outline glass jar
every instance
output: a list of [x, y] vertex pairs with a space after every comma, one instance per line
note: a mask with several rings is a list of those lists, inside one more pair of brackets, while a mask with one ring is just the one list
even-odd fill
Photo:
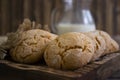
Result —
[[[96, 29], [94, 21], [90, 11], [90, 6], [91, 0], [63, 0], [63, 5], [64, 5], [62, 9], [63, 10], [56, 9], [53, 11], [52, 16], [52, 21], [51, 25], [52, 24], [51, 28], [52, 32], [57, 34], [61, 34], [69, 32], [83, 32], [94, 31]], [[59, 16], [59, 18], [56, 18], [58, 13], [62, 13]]]

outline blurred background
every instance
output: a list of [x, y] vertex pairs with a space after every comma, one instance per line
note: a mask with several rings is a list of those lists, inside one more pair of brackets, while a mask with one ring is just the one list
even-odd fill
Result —
[[[37, 22], [41, 24], [43, 29], [45, 26], [46, 25], [50, 26], [51, 24], [51, 17], [52, 11], [56, 8], [58, 8], [62, 6], [62, 0], [0, 0], [0, 35], [4, 35], [8, 32], [11, 32], [16, 31], [17, 28], [20, 23], [22, 23], [22, 22], [24, 18], [28, 18]], [[92, 14], [96, 23], [97, 29], [100, 29], [106, 31], [111, 35], [120, 35], [120, 0], [92, 0], [91, 7]]]

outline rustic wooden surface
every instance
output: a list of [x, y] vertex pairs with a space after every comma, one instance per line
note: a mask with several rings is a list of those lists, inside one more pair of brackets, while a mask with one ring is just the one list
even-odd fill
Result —
[[[9, 78], [9, 80], [17, 80], [15, 79], [20, 80], [18, 79], [23, 80], [57, 80], [55, 79], [60, 80], [104, 80], [108, 77], [113, 73], [116, 71], [118, 71], [120, 68], [120, 62], [119, 64], [120, 58], [120, 53], [114, 53], [103, 57], [99, 60], [91, 63], [83, 67], [73, 71], [67, 71], [57, 70], [50, 68], [46, 67], [48, 66], [42, 65], [31, 65], [21, 64], [5, 60], [0, 60], [0, 78], [3, 80], [8, 80], [5, 78]], [[5, 77], [6, 76], [8, 77]]]
[[105, 80], [120, 80], [120, 70], [118, 70], [118, 71], [112, 74], [112, 76], [111, 76], [107, 79]]

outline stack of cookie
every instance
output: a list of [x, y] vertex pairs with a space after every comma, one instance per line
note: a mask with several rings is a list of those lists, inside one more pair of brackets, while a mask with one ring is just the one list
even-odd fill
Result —
[[[45, 60], [46, 64], [50, 67], [58, 69], [76, 69], [85, 65], [90, 62], [95, 60], [102, 56], [119, 50], [119, 46], [116, 42], [116, 41], [111, 38], [106, 32], [97, 30], [95, 31], [83, 33], [75, 32], [66, 33], [58, 36], [49, 32], [39, 29], [38, 30], [39, 25], [33, 25], [31, 21], [29, 20], [25, 20], [19, 27], [17, 31], [18, 32], [13, 33], [8, 35], [8, 40], [7, 42], [9, 46], [10, 51], [10, 55], [14, 61], [22, 63], [35, 63], [40, 61], [43, 59]], [[32, 28], [33, 26], [34, 28], [34, 29]]]

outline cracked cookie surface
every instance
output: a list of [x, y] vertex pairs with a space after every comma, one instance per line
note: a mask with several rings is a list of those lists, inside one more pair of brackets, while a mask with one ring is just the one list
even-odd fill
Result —
[[104, 39], [106, 44], [106, 48], [103, 54], [104, 55], [108, 54], [112, 52], [118, 51], [119, 50], [119, 46], [117, 42], [113, 39], [111, 37], [107, 32], [96, 30], [99, 32], [100, 36], [102, 36]]
[[93, 40], [95, 44], [94, 43], [95, 47], [94, 45], [95, 49], [95, 52], [93, 56], [91, 61], [93, 61], [99, 58], [104, 52], [106, 48], [106, 43], [104, 39], [100, 34], [99, 31], [95, 30], [97, 31], [92, 31], [84, 33], [86, 35], [89, 37]]
[[69, 33], [63, 34], [58, 37], [54, 40], [50, 42], [45, 51], [44, 56], [45, 61], [48, 66], [51, 67], [59, 69], [76, 69], [83, 66], [88, 63], [91, 59], [93, 55], [94, 51], [93, 41], [88, 37], [85, 35], [81, 33], [73, 32]]
[[42, 58], [43, 54], [44, 51], [46, 46], [49, 42], [57, 37], [57, 36], [53, 34], [46, 31], [45, 31], [38, 29], [34, 29], [32, 30], [24, 31], [21, 35], [20, 33], [20, 37], [19, 39], [21, 40], [17, 41], [18, 43], [16, 46], [11, 49], [10, 54], [13, 59], [14, 60], [18, 62], [25, 63], [33, 63], [38, 61]]

